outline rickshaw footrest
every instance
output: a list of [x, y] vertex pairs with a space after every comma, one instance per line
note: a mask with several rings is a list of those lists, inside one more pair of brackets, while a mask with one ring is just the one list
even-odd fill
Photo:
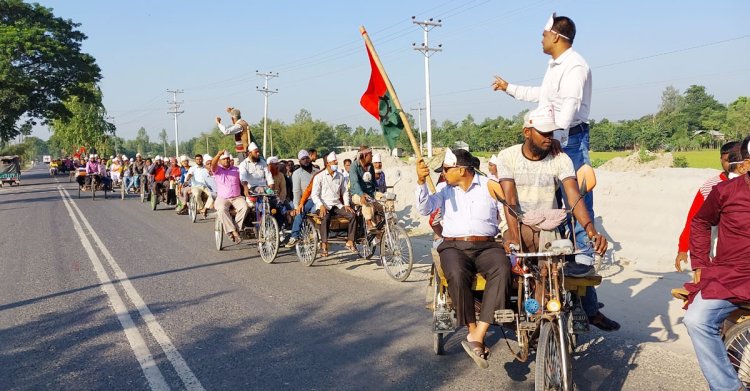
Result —
[[455, 331], [455, 311], [439, 310], [435, 310], [433, 316], [433, 332], [439, 333], [450, 332]]
[[515, 314], [513, 310], [507, 309], [497, 310], [494, 313], [494, 318], [495, 322], [499, 324], [504, 323], [511, 323], [515, 322]]

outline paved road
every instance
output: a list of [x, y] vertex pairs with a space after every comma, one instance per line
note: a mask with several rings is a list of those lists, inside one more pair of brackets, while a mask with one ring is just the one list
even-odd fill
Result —
[[[427, 244], [423, 238], [413, 238], [421, 264], [406, 283], [391, 282], [377, 263], [337, 254], [306, 269], [290, 251], [283, 251], [273, 265], [262, 263], [255, 248], [245, 243], [220, 252], [213, 250], [212, 219], [193, 224], [166, 207], [154, 212], [136, 199], [77, 199], [77, 189], [63, 177], [49, 178], [42, 168], [23, 173], [23, 187], [0, 188], [0, 390], [52, 389], [106, 389], [110, 390], [171, 389], [366, 389], [389, 390], [440, 389], [533, 389], [534, 364], [514, 361], [496, 328], [490, 370], [477, 369], [460, 347], [461, 332], [449, 339], [445, 357], [432, 354], [429, 311], [424, 310]], [[692, 390], [706, 388], [693, 360], [625, 331], [614, 334], [590, 333], [575, 356], [574, 373], [579, 389]]]

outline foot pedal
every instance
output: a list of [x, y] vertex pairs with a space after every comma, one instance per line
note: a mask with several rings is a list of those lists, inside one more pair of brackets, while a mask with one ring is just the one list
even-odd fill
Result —
[[433, 333], [440, 333], [451, 332], [455, 331], [455, 311], [441, 310], [436, 310], [433, 314]]
[[496, 310], [494, 313], [494, 321], [499, 324], [506, 323], [515, 323], [515, 313], [512, 311], [514, 310], [506, 309], [503, 310]]
[[587, 315], [579, 303], [573, 310], [569, 319], [568, 325], [568, 329], [569, 333], [573, 334], [577, 334], [584, 333], [589, 331], [589, 324]]

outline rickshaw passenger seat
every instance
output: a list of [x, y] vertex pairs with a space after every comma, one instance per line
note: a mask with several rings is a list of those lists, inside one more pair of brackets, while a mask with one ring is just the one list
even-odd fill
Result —
[[564, 288], [569, 291], [576, 293], [580, 297], [585, 296], [586, 288], [590, 286], [596, 286], [601, 284], [602, 278], [600, 275], [592, 275], [594, 276], [582, 277], [565, 277], [564, 282]]

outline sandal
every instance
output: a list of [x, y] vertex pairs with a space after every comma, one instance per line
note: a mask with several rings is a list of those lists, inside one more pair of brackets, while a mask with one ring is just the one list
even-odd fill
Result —
[[327, 257], [329, 256], [328, 247], [327, 249], [327, 244], [321, 244], [321, 257]]
[[355, 254], [358, 254], [358, 252], [355, 246], [353, 244], [351, 245], [345, 245], [345, 248], [351, 252]]
[[486, 369], [490, 366], [486, 359], [489, 357], [489, 350], [485, 347], [483, 343], [478, 342], [474, 341], [469, 341], [465, 340], [460, 343], [466, 352], [475, 363], [482, 369]]
[[619, 323], [606, 317], [605, 315], [598, 311], [595, 316], [589, 316], [589, 324], [590, 324], [604, 331], [609, 332], [619, 330], [621, 326]]

